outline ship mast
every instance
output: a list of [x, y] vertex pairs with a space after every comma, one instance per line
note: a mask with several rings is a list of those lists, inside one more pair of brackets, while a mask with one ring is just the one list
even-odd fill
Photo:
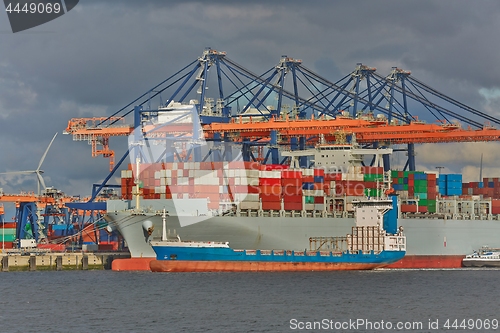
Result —
[[136, 203], [136, 208], [135, 206], [136, 211], [139, 211], [140, 207], [140, 190], [139, 186], [140, 182], [139, 176], [140, 168], [140, 159], [138, 156], [136, 159], [136, 169], [135, 178], [134, 182], [136, 186], [135, 187], [135, 192], [133, 192], [134, 197], [135, 195]]

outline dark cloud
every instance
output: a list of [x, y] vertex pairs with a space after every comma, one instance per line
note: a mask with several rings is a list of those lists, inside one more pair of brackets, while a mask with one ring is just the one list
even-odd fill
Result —
[[[84, 142], [74, 142], [62, 132], [72, 117], [108, 116], [198, 57], [206, 46], [227, 52], [229, 58], [256, 73], [262, 73], [276, 65], [283, 54], [302, 60], [304, 65], [332, 81], [336, 81], [353, 70], [358, 62], [377, 68], [378, 74], [387, 75], [393, 65], [412, 71], [412, 75], [464, 103], [488, 112], [494, 112], [499, 100], [495, 92], [500, 89], [498, 61], [499, 48], [496, 35], [500, 27], [500, 4], [495, 1], [483, 1], [479, 4], [468, 1], [356, 1], [271, 1], [124, 1], [81, 1], [72, 11], [58, 19], [21, 33], [12, 34], [6, 18], [0, 21], [2, 45], [0, 52], [0, 171], [33, 170], [54, 132], [59, 134], [43, 166], [47, 183], [72, 194], [88, 194], [92, 184], [104, 178], [108, 171], [107, 159], [90, 157], [90, 147]], [[37, 183], [28, 177], [11, 184], [2, 181], [3, 188], [15, 191]], [[125, 140], [112, 139], [112, 148], [123, 151]], [[432, 154], [432, 150], [424, 150], [421, 155]]]

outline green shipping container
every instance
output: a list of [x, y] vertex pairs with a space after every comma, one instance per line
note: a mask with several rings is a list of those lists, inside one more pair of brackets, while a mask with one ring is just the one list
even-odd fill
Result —
[[0, 237], [2, 234], [9, 235], [15, 235], [16, 233], [16, 228], [0, 228]]
[[314, 196], [305, 196], [305, 203], [308, 204], [314, 204]]
[[420, 205], [418, 206], [428, 206], [428, 200], [426, 199], [423, 199], [419, 200], [418, 204]]
[[398, 176], [398, 171], [396, 170], [392, 170], [391, 173], [391, 178], [397, 178]]
[[414, 193], [427, 193], [428, 191], [428, 190], [427, 186], [423, 187], [424, 186], [414, 186]]
[[428, 181], [426, 180], [414, 180], [414, 186], [417, 187], [423, 187], [427, 188]]
[[14, 233], [14, 235], [5, 234], [5, 236], [4, 237], [0, 231], [0, 243], [3, 242], [11, 242], [15, 241], [16, 238]]
[[403, 186], [403, 190], [406, 191], [408, 191], [408, 184], [404, 184]]
[[364, 181], [376, 182], [378, 179], [378, 181], [382, 181], [383, 179], [383, 175], [379, 174], [364, 174]]

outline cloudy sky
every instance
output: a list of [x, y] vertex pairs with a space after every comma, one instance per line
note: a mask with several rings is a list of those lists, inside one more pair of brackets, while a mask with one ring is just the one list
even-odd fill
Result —
[[[281, 54], [302, 60], [304, 65], [332, 81], [336, 81], [353, 70], [358, 62], [377, 68], [378, 74], [387, 75], [393, 65], [411, 71], [413, 76], [442, 92], [481, 111], [498, 116], [500, 108], [500, 46], [497, 35], [500, 30], [500, 2], [494, 0], [477, 2], [459, 1], [281, 1], [89, 1], [82, 0], [72, 11], [55, 20], [35, 28], [15, 34], [11, 32], [6, 13], [0, 14], [0, 133], [0, 172], [35, 169], [43, 152], [55, 133], [59, 133], [42, 167], [46, 183], [72, 195], [90, 193], [91, 185], [100, 181], [108, 174], [108, 160], [101, 157], [92, 158], [90, 146], [83, 142], [73, 142], [70, 136], [62, 134], [69, 119], [76, 117], [108, 116], [198, 57], [206, 46], [226, 52], [229, 58], [256, 73], [261, 73], [278, 63]], [[477, 179], [480, 155], [484, 153], [484, 177], [500, 176], [498, 147], [496, 143], [423, 145], [417, 146], [417, 164], [419, 168], [431, 169], [443, 165], [447, 172], [464, 172], [466, 180], [472, 181]], [[0, 186], [8, 193], [36, 190], [35, 176], [0, 176]], [[126, 141], [111, 138], [111, 146], [120, 155], [126, 148]], [[402, 157], [393, 159], [394, 164], [402, 163]]]

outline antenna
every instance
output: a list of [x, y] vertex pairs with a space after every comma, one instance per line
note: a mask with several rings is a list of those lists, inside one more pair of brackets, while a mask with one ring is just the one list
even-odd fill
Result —
[[483, 161], [483, 153], [481, 153], [480, 166], [479, 178], [479, 182], [482, 182], [482, 177]]

